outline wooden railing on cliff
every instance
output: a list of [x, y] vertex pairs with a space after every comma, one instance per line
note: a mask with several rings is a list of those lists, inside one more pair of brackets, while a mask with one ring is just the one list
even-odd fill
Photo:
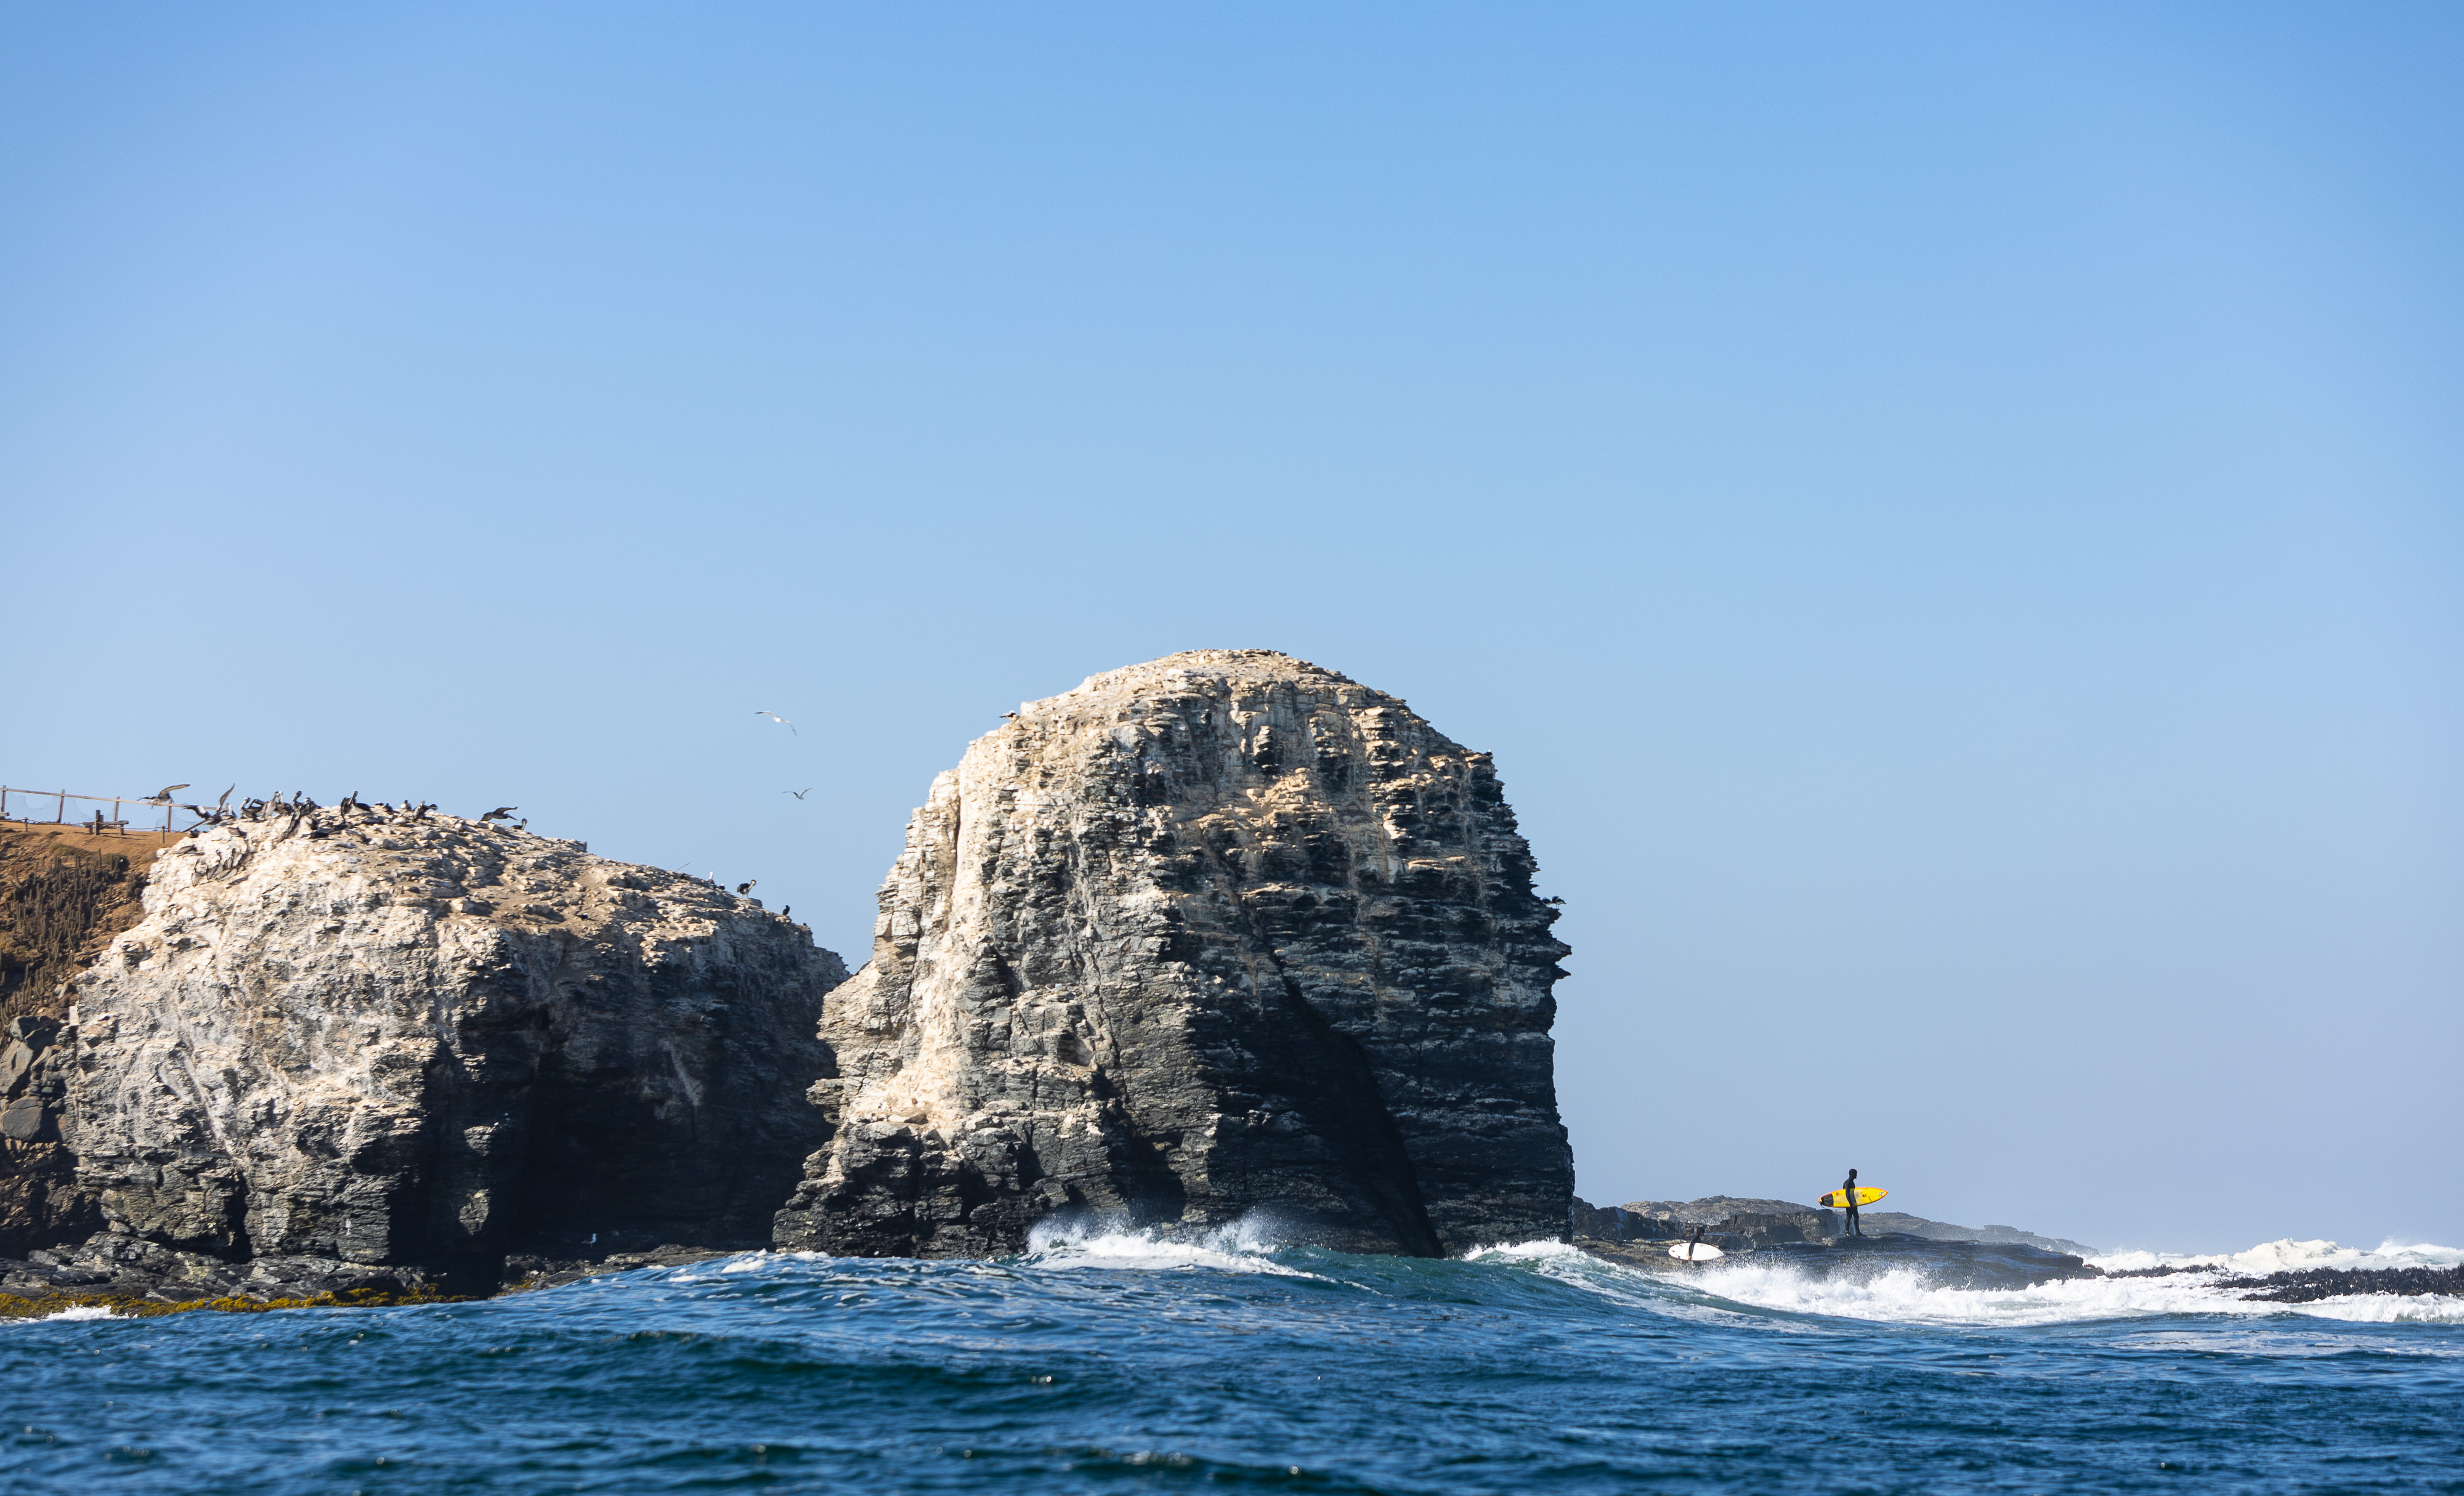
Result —
[[[142, 829], [165, 832], [181, 830], [202, 822], [189, 807], [173, 803], [167, 798], [86, 795], [60, 790], [34, 790], [0, 784], [0, 824], [76, 825], [98, 834], [128, 834], [129, 825], [122, 807], [136, 806], [163, 810], [163, 825]], [[93, 815], [75, 823], [67, 822], [64, 809], [72, 800], [96, 805]], [[38, 816], [39, 808], [54, 808], [55, 816], [47, 823]], [[100, 808], [104, 804], [110, 807], [108, 815]], [[187, 825], [174, 824], [185, 817]]]

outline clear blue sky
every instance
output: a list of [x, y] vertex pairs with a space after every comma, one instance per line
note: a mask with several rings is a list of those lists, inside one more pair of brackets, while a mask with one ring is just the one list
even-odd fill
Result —
[[1918, 1213], [2149, 1247], [2235, 1247], [2280, 1236], [2464, 1241], [2464, 12], [2450, 5], [333, 6], [0, 4], [0, 517], [11, 649], [0, 778], [134, 794], [171, 781], [499, 804], [603, 851], [759, 883], [854, 960], [910, 806], [1000, 713], [1107, 669], [1190, 647], [1276, 647], [1395, 693], [1500, 765], [1575, 946], [1560, 1021], [1560, 1087], [1588, 1198], [1815, 1193], [1854, 1163]]

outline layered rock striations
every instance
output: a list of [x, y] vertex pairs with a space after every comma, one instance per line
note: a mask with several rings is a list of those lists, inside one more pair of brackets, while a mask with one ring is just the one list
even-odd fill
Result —
[[344, 1264], [408, 1264], [488, 1276], [508, 1250], [627, 1241], [757, 1246], [825, 1128], [803, 1091], [827, 1059], [814, 1033], [821, 995], [846, 973], [803, 929], [701, 881], [591, 856], [580, 846], [469, 822], [350, 806], [217, 826], [165, 850], [152, 867], [142, 921], [115, 937], [75, 986], [72, 1027], [47, 1035], [33, 1129], [75, 1156], [77, 1188], [121, 1257], [153, 1248], [230, 1261], [282, 1256]]
[[872, 961], [827, 999], [821, 1029], [835, 1067], [813, 1089], [835, 1133], [777, 1221], [778, 1244], [852, 1254], [978, 1255], [1020, 1249], [1035, 1223], [1061, 1216], [1205, 1228], [1265, 1210], [1291, 1233], [1348, 1249], [1421, 1254], [1566, 1234], [1573, 1169], [1552, 1089], [1554, 906], [1533, 895], [1533, 864], [1487, 756], [1459, 747], [1393, 697], [1273, 651], [1195, 651], [1094, 677], [1072, 692], [1023, 707], [936, 781], [882, 891]]

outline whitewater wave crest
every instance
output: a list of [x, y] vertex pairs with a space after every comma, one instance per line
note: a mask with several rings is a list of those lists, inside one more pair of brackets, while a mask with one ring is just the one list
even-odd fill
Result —
[[2464, 1324], [2464, 1298], [2443, 1295], [2359, 1294], [2296, 1304], [2246, 1300], [2238, 1289], [2217, 1287], [2208, 1275], [2059, 1280], [2014, 1289], [1954, 1288], [1932, 1285], [1920, 1269], [1897, 1268], [1867, 1277], [1810, 1274], [1794, 1266], [1740, 1264], [1709, 1269], [1685, 1280], [1705, 1294], [1763, 1309], [1869, 1321], [1948, 1326], [2030, 1326], [2184, 1314], [2257, 1317], [2288, 1314], [2356, 1322]]
[[2020, 1288], [1946, 1287], [1921, 1264], [1865, 1272], [1740, 1255], [1698, 1269], [1661, 1269], [1604, 1261], [1549, 1243], [1472, 1253], [1473, 1261], [1531, 1261], [1545, 1272], [1586, 1287], [1629, 1308], [1639, 1302], [1679, 1316], [1724, 1309], [1950, 1328], [2028, 1327], [2186, 1315], [2253, 1319], [2292, 1316], [2357, 1323], [2464, 1325], [2464, 1295], [2358, 1293], [2297, 1303], [2246, 1299], [2247, 1287], [2225, 1287], [2229, 1280], [2312, 1267], [2355, 1268], [2449, 1267], [2464, 1260], [2464, 1252], [2437, 1245], [2387, 1243], [2373, 1251], [2359, 1251], [2329, 1242], [2277, 1242], [2237, 1252], [2167, 1260], [2149, 1253], [2119, 1253], [2091, 1262], [2108, 1271], [2174, 1265], [2183, 1270], [2160, 1276], [2062, 1279]]
[[2255, 1276], [2306, 1269], [2372, 1270], [2425, 1267], [2453, 1267], [2464, 1263], [2464, 1249], [2427, 1243], [2402, 1243], [2389, 1240], [2373, 1249], [2347, 1248], [2332, 1241], [2279, 1239], [2234, 1253], [2173, 1254], [2136, 1250], [2088, 1257], [2086, 1262], [2109, 1272], [2138, 1270], [2160, 1266], [2183, 1268], [2207, 1267], [2233, 1274]]
[[31, 1316], [13, 1321], [22, 1324], [35, 1324], [113, 1319], [118, 1317], [110, 1308], [99, 1306], [76, 1306], [41, 1315]]
[[1542, 1262], [1554, 1260], [1592, 1261], [1590, 1255], [1571, 1243], [1551, 1240], [1535, 1240], [1522, 1243], [1503, 1243], [1475, 1247], [1463, 1254], [1458, 1260], [1467, 1262], [1498, 1261], [1503, 1262]]
[[1095, 1220], [1042, 1223], [1031, 1229], [1023, 1264], [1045, 1268], [1133, 1270], [1214, 1270], [1309, 1278], [1318, 1276], [1276, 1260], [1275, 1254], [1287, 1244], [1279, 1239], [1272, 1218], [1252, 1214], [1230, 1223], [1198, 1232], [1117, 1226]]

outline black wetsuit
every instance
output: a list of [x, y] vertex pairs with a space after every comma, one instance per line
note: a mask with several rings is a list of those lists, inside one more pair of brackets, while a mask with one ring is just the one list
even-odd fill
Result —
[[1845, 1225], [1846, 1234], [1859, 1237], [1862, 1236], [1858, 1204], [1856, 1202], [1856, 1191], [1858, 1187], [1853, 1175], [1843, 1184], [1841, 1192], [1846, 1213]]

